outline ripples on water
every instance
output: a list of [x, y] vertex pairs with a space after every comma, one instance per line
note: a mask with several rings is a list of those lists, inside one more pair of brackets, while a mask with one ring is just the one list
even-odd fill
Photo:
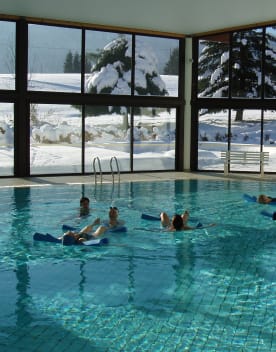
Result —
[[[276, 285], [275, 266], [276, 256], [275, 225], [273, 221], [260, 215], [260, 211], [265, 208], [272, 211], [274, 207], [245, 202], [242, 197], [243, 193], [255, 194], [264, 193], [275, 195], [276, 191], [272, 183], [246, 182], [175, 181], [171, 182], [122, 184], [114, 190], [107, 184], [96, 190], [93, 186], [59, 186], [7, 189], [1, 189], [0, 222], [2, 230], [0, 238], [1, 323], [0, 346], [2, 351], [22, 350], [27, 351], [62, 351], [182, 351], [272, 351], [276, 349], [273, 338], [275, 322]], [[59, 244], [33, 243], [32, 236], [35, 231], [60, 235], [63, 223], [81, 227], [96, 217], [106, 218], [109, 205], [116, 205], [120, 210], [120, 217], [127, 221], [128, 233], [108, 235], [111, 244], [104, 247], [63, 247]], [[173, 214], [189, 208], [191, 216], [191, 224], [217, 222], [217, 227], [174, 234], [160, 231], [159, 222], [147, 221], [140, 218], [142, 212], [157, 215], [163, 210]], [[85, 219], [78, 219], [78, 201], [83, 193], [91, 199], [91, 215]]]

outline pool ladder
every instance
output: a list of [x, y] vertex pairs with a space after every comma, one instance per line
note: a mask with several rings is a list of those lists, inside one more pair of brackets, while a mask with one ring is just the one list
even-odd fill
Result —
[[115, 179], [113, 165], [115, 161], [116, 170], [118, 177], [118, 183], [120, 183], [120, 172], [117, 158], [114, 155], [112, 158], [111, 156], [110, 163], [110, 168], [112, 176], [112, 181], [114, 185], [114, 177]]
[[[112, 177], [112, 182], [114, 186], [115, 178], [115, 172], [117, 173], [118, 177], [118, 183], [120, 183], [120, 173], [118, 161], [116, 157], [114, 155], [110, 160], [110, 169]], [[93, 170], [94, 174], [95, 184], [97, 184], [97, 176], [100, 175], [100, 181], [102, 185], [102, 173], [101, 162], [98, 156], [93, 159]], [[113, 164], [115, 163], [116, 170], [114, 172]]]
[[[93, 160], [93, 169], [94, 173], [95, 185], [97, 184], [97, 175], [99, 174], [100, 176], [100, 180], [102, 184], [102, 172], [101, 163], [99, 157], [95, 157]], [[96, 165], [98, 168], [98, 172], [97, 171]]]

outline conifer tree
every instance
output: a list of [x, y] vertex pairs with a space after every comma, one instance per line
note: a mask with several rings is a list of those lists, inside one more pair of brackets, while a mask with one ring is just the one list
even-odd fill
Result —
[[71, 51], [69, 51], [66, 56], [64, 64], [64, 73], [72, 73], [73, 71], [73, 55]]
[[265, 77], [264, 96], [267, 98], [275, 98], [276, 96], [276, 26], [272, 26], [269, 31], [268, 29], [266, 32], [265, 63]]
[[200, 44], [202, 47], [199, 57], [198, 68], [198, 92], [200, 97], [224, 97], [228, 96], [228, 92], [229, 90], [228, 85], [229, 81], [228, 77], [229, 67], [228, 69], [229, 61], [229, 44], [223, 42], [213, 41], [201, 41]]
[[90, 61], [87, 55], [86, 54], [85, 61], [85, 73], [90, 73], [92, 68], [91, 62]]
[[164, 74], [169, 75], [178, 75], [179, 67], [179, 50], [178, 48], [174, 48], [170, 55], [170, 57], [164, 68]]
[[80, 54], [79, 56], [78, 52], [75, 52], [73, 59], [73, 63], [72, 72], [75, 73], [80, 73], [81, 71], [81, 65]]
[[[263, 53], [262, 48], [263, 35], [262, 30], [253, 29], [244, 31], [235, 32], [232, 36], [232, 77], [231, 96], [245, 98], [260, 98], [262, 86], [261, 74], [262, 70], [262, 57]], [[199, 55], [198, 72], [198, 91], [200, 97], [227, 97], [229, 94], [229, 54], [230, 44], [211, 40], [200, 42], [203, 47]], [[265, 50], [266, 54], [265, 63], [265, 71], [269, 77], [275, 70], [275, 38], [271, 35], [266, 35]], [[265, 96], [275, 96], [276, 92], [276, 88], [271, 79], [265, 79], [264, 90]], [[242, 120], [243, 110], [237, 110], [236, 120]]]
[[233, 33], [232, 66], [232, 97], [252, 98], [256, 98], [260, 97], [261, 82], [260, 78], [261, 74], [262, 50], [262, 31], [254, 30], [250, 30], [246, 31], [241, 31]]
[[[97, 61], [92, 68], [91, 73], [87, 80], [86, 84], [88, 92], [94, 94], [123, 94], [128, 95], [131, 91], [131, 74], [132, 70], [131, 47], [131, 43], [126, 37], [122, 36], [109, 43], [104, 49], [99, 52]], [[162, 80], [158, 72], [156, 59], [153, 52], [143, 46], [142, 42], [136, 43], [135, 72], [135, 95], [167, 95], [165, 84]], [[111, 111], [119, 111], [119, 108], [113, 107]], [[97, 109], [93, 108], [93, 114], [97, 113]], [[99, 110], [98, 113], [102, 113], [107, 111]], [[106, 108], [103, 109], [109, 109], [108, 111], [111, 112], [110, 108]]]

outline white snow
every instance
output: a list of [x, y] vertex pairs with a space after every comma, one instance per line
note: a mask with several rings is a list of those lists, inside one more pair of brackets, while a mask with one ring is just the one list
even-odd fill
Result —
[[[70, 105], [46, 104], [38, 104], [34, 106], [36, 118], [35, 122], [31, 124], [30, 139], [31, 146], [30, 159], [32, 174], [48, 173], [81, 172], [81, 118], [80, 111]], [[130, 171], [130, 160], [129, 129], [125, 125], [126, 107], [121, 107], [120, 113], [86, 117], [85, 124], [85, 130], [89, 136], [85, 146], [86, 172], [92, 172], [92, 159], [98, 155], [102, 164], [102, 171], [110, 171], [109, 159], [115, 154], [119, 161], [121, 171]], [[143, 127], [134, 129], [134, 166], [136, 170], [158, 170], [174, 168], [174, 141], [175, 112], [159, 111], [156, 117], [147, 114], [143, 116], [136, 117], [136, 122], [143, 121]], [[0, 103], [0, 175], [13, 175], [13, 140], [14, 136], [13, 121], [13, 104]], [[80, 92], [80, 74], [33, 74], [29, 79], [29, 86], [32, 90], [61, 92]], [[177, 96], [178, 77], [172, 76], [162, 76], [169, 94], [173, 96]], [[0, 87], [14, 87], [14, 78], [10, 75], [0, 75]], [[123, 95], [126, 91], [125, 83], [130, 80], [130, 73], [125, 73], [125, 80], [118, 80], [116, 90], [121, 90]], [[100, 82], [106, 82], [112, 80], [112, 64], [104, 74], [104, 79]]]
[[[228, 112], [222, 112], [202, 115], [199, 122], [199, 168], [203, 170], [223, 170], [223, 165], [220, 159], [221, 151], [227, 150], [227, 140], [225, 137], [228, 133], [227, 126], [228, 116]], [[243, 121], [239, 122], [234, 122], [235, 111], [232, 111], [233, 117], [231, 123], [231, 132], [232, 136], [231, 145], [232, 150], [243, 150], [260, 151], [261, 123], [261, 114], [260, 110], [245, 110], [243, 114]], [[265, 171], [275, 172], [276, 158], [276, 111], [266, 111], [264, 115], [264, 143], [263, 150], [268, 151], [270, 156], [269, 165], [265, 166]], [[258, 172], [259, 169], [257, 165], [238, 166], [236, 165], [232, 167], [233, 170], [252, 171]]]
[[[33, 174], [38, 173], [81, 172], [81, 125], [80, 112], [76, 109], [69, 105], [42, 105], [38, 105], [39, 118], [30, 130], [31, 146], [31, 167]], [[134, 141], [134, 170], [151, 170], [174, 169], [174, 129], [175, 116], [174, 112], [161, 111], [154, 117], [147, 114], [135, 118]], [[118, 114], [109, 114], [86, 118], [86, 132], [92, 136], [86, 143], [85, 153], [86, 161], [85, 171], [92, 172], [92, 161], [94, 157], [98, 156], [102, 162], [103, 171], [110, 171], [109, 161], [112, 156], [116, 155], [122, 171], [128, 171], [130, 150], [129, 141], [129, 130], [124, 126], [126, 113], [124, 106]], [[208, 141], [199, 140], [199, 169], [209, 169], [222, 170], [223, 166], [219, 153], [227, 147], [225, 140], [218, 140], [218, 136], [224, 137], [227, 132], [227, 112], [201, 115], [199, 126], [199, 136], [205, 136]], [[259, 150], [260, 138], [260, 110], [246, 110], [244, 114], [244, 122], [232, 122], [232, 148], [244, 150]], [[11, 175], [13, 171], [13, 104], [0, 103], [0, 175]], [[79, 92], [80, 78], [78, 74], [38, 74], [32, 76], [31, 84], [33, 89], [72, 92]], [[275, 172], [276, 158], [276, 113], [268, 110], [265, 114], [264, 137], [265, 135], [264, 150], [270, 152], [270, 164], [264, 170]], [[170, 96], [177, 96], [178, 77], [170, 76], [161, 76]], [[0, 83], [12, 87], [14, 78], [8, 75], [0, 75]], [[141, 127], [137, 126], [140, 119], [143, 123]], [[249, 166], [246, 170], [253, 170]]]

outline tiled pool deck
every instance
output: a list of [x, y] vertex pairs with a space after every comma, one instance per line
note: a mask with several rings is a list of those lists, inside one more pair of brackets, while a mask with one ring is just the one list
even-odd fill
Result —
[[[248, 180], [272, 182], [276, 181], [276, 174], [269, 174], [262, 177], [258, 174], [249, 174], [237, 173], [229, 174], [229, 176], [225, 176], [221, 173], [189, 172], [150, 172], [146, 173], [140, 173], [120, 174], [120, 182], [135, 182], [148, 181], [152, 182], [155, 181], [195, 179], [202, 180], [231, 180], [248, 181]], [[53, 176], [43, 177], [37, 176], [25, 178], [0, 178], [0, 187], [9, 187], [40, 186], [54, 184], [95, 184], [95, 179], [94, 175], [89, 175], [81, 176], [77, 175], [75, 176]], [[112, 183], [113, 181], [112, 175], [108, 174], [103, 174], [102, 179], [102, 183]], [[118, 182], [118, 175], [114, 175], [114, 182]], [[101, 184], [100, 176], [97, 176], [97, 184]]]

